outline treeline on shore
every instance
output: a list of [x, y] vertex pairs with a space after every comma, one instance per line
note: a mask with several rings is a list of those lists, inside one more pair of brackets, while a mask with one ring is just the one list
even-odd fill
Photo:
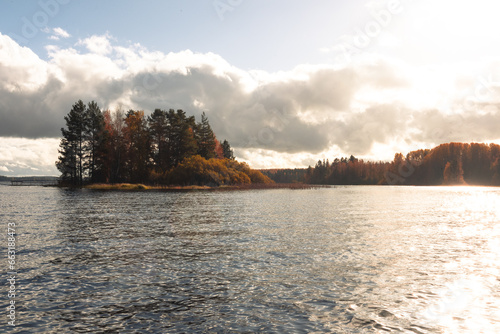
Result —
[[59, 152], [59, 158], [55, 165], [61, 173], [61, 180], [64, 185], [79, 186], [98, 183], [138, 183], [164, 185], [208, 185], [212, 186], [259, 183], [274, 183], [267, 176], [234, 159], [233, 152], [227, 140], [220, 142], [214, 134], [204, 112], [201, 117], [201, 122], [197, 123], [194, 116], [187, 116], [183, 110], [165, 110], [157, 109], [147, 118], [142, 110], [130, 110], [125, 113], [120, 110], [112, 113], [108, 110], [102, 111], [95, 101], [85, 104], [79, 99], [65, 117], [66, 127], [61, 129], [62, 135]]
[[304, 169], [285, 169], [265, 170], [261, 171], [276, 182], [290, 183], [295, 182], [302, 182], [312, 184], [339, 185], [473, 185], [500, 185], [500, 145], [475, 143], [446, 143], [431, 149], [423, 149], [410, 152], [405, 156], [398, 152], [392, 162], [378, 162], [364, 161], [354, 157], [335, 159], [331, 162], [327, 160], [319, 160], [315, 166]]
[[60, 178], [53, 176], [6, 176], [0, 175], [0, 182], [22, 181], [31, 181], [38, 182], [36, 181], [45, 182], [55, 182]]

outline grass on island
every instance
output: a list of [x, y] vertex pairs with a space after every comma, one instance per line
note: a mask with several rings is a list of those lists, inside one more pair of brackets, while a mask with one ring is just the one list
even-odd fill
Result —
[[107, 190], [148, 190], [152, 188], [143, 184], [132, 184], [128, 183], [110, 184], [104, 184], [100, 183], [102, 184], [91, 184], [83, 187], [88, 189]]
[[189, 186], [162, 186], [156, 185], [156, 186], [140, 184], [121, 183], [113, 184], [100, 183], [98, 184], [90, 184], [83, 187], [87, 189], [100, 190], [198, 190], [213, 189], [213, 187], [205, 186], [195, 186], [197, 185]]

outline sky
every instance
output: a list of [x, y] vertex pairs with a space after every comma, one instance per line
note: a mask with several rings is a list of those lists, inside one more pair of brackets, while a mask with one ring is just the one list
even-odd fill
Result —
[[204, 111], [217, 137], [229, 141], [238, 160], [248, 162], [253, 168], [308, 167], [318, 160], [353, 155], [361, 159], [391, 161], [395, 154], [451, 142], [500, 142], [500, 22], [497, 18], [500, 4], [489, 0], [464, 1], [440, 0], [309, 0], [189, 0], [109, 1], [48, 0], [30, 1], [0, 0], [0, 175], [59, 175], [55, 166], [64, 118], [76, 101], [96, 101], [103, 110], [144, 110], [147, 115], [155, 109], [182, 109], [199, 120]]

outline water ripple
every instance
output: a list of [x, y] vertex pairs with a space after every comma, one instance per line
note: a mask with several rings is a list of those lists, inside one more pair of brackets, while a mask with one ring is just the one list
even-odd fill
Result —
[[4, 221], [17, 221], [18, 239], [18, 332], [75, 333], [187, 332], [352, 333], [483, 333], [500, 331], [500, 226], [500, 191], [495, 188], [340, 187], [331, 189], [177, 193], [73, 191], [47, 188], [0, 187], [0, 215]]

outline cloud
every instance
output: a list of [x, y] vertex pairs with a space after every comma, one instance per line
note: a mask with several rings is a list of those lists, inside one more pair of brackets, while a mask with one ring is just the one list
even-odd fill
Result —
[[[500, 84], [496, 77], [488, 74], [499, 73], [499, 62], [493, 60], [482, 68], [460, 65], [437, 68], [416, 68], [396, 60], [370, 54], [346, 66], [328, 65], [302, 65], [285, 72], [244, 71], [233, 66], [220, 56], [212, 53], [199, 54], [188, 50], [173, 53], [150, 51], [138, 44], [115, 45], [109, 33], [80, 40], [73, 49], [47, 45], [48, 60], [42, 60], [29, 49], [20, 46], [7, 36], [0, 34], [0, 148], [5, 147], [5, 137], [30, 138], [30, 143], [38, 142], [38, 138], [58, 138], [66, 115], [77, 100], [97, 101], [102, 109], [141, 109], [151, 113], [155, 108], [184, 109], [188, 114], [198, 116], [205, 111], [217, 136], [230, 142], [240, 156], [256, 166], [284, 165], [314, 163], [315, 157], [327, 154], [369, 156], [384, 150], [402, 150], [417, 144], [426, 146], [451, 141], [484, 141], [500, 139], [494, 125], [499, 122]], [[51, 145], [51, 165], [56, 159], [58, 142], [43, 140], [44, 145]], [[0, 155], [0, 165], [14, 171], [25, 167], [7, 165], [4, 155]], [[41, 166], [33, 160], [20, 159], [23, 163]], [[62, 29], [57, 32], [62, 38], [65, 34]]]
[[370, 152], [372, 146], [376, 143], [389, 143], [391, 139], [399, 137], [400, 138], [404, 137], [408, 130], [408, 117], [412, 112], [400, 106], [392, 105], [377, 105], [369, 108], [363, 112], [350, 115], [345, 121], [336, 123], [336, 130], [332, 134], [332, 142], [336, 143], [344, 152], [349, 152], [356, 155], [364, 155]]
[[112, 50], [108, 35], [96, 36], [98, 35], [94, 35], [92, 36], [79, 41], [78, 44], [86, 46], [87, 49], [91, 52], [100, 55], [105, 55], [109, 54]]
[[[49, 35], [49, 39], [54, 40], [60, 40], [60, 38], [68, 38], [72, 36], [69, 33], [63, 29], [59, 27], [52, 29], [53, 34], [50, 37]], [[50, 30], [49, 30], [46, 32], [50, 32]]]
[[5, 175], [9, 175], [13, 176], [20, 175], [59, 175], [54, 165], [58, 155], [57, 148], [59, 143], [59, 139], [49, 138], [32, 139], [22, 138], [0, 137], [0, 170]]
[[59, 27], [55, 28], [53, 30], [56, 35], [63, 38], [69, 38], [71, 36], [68, 32], [63, 29]]

